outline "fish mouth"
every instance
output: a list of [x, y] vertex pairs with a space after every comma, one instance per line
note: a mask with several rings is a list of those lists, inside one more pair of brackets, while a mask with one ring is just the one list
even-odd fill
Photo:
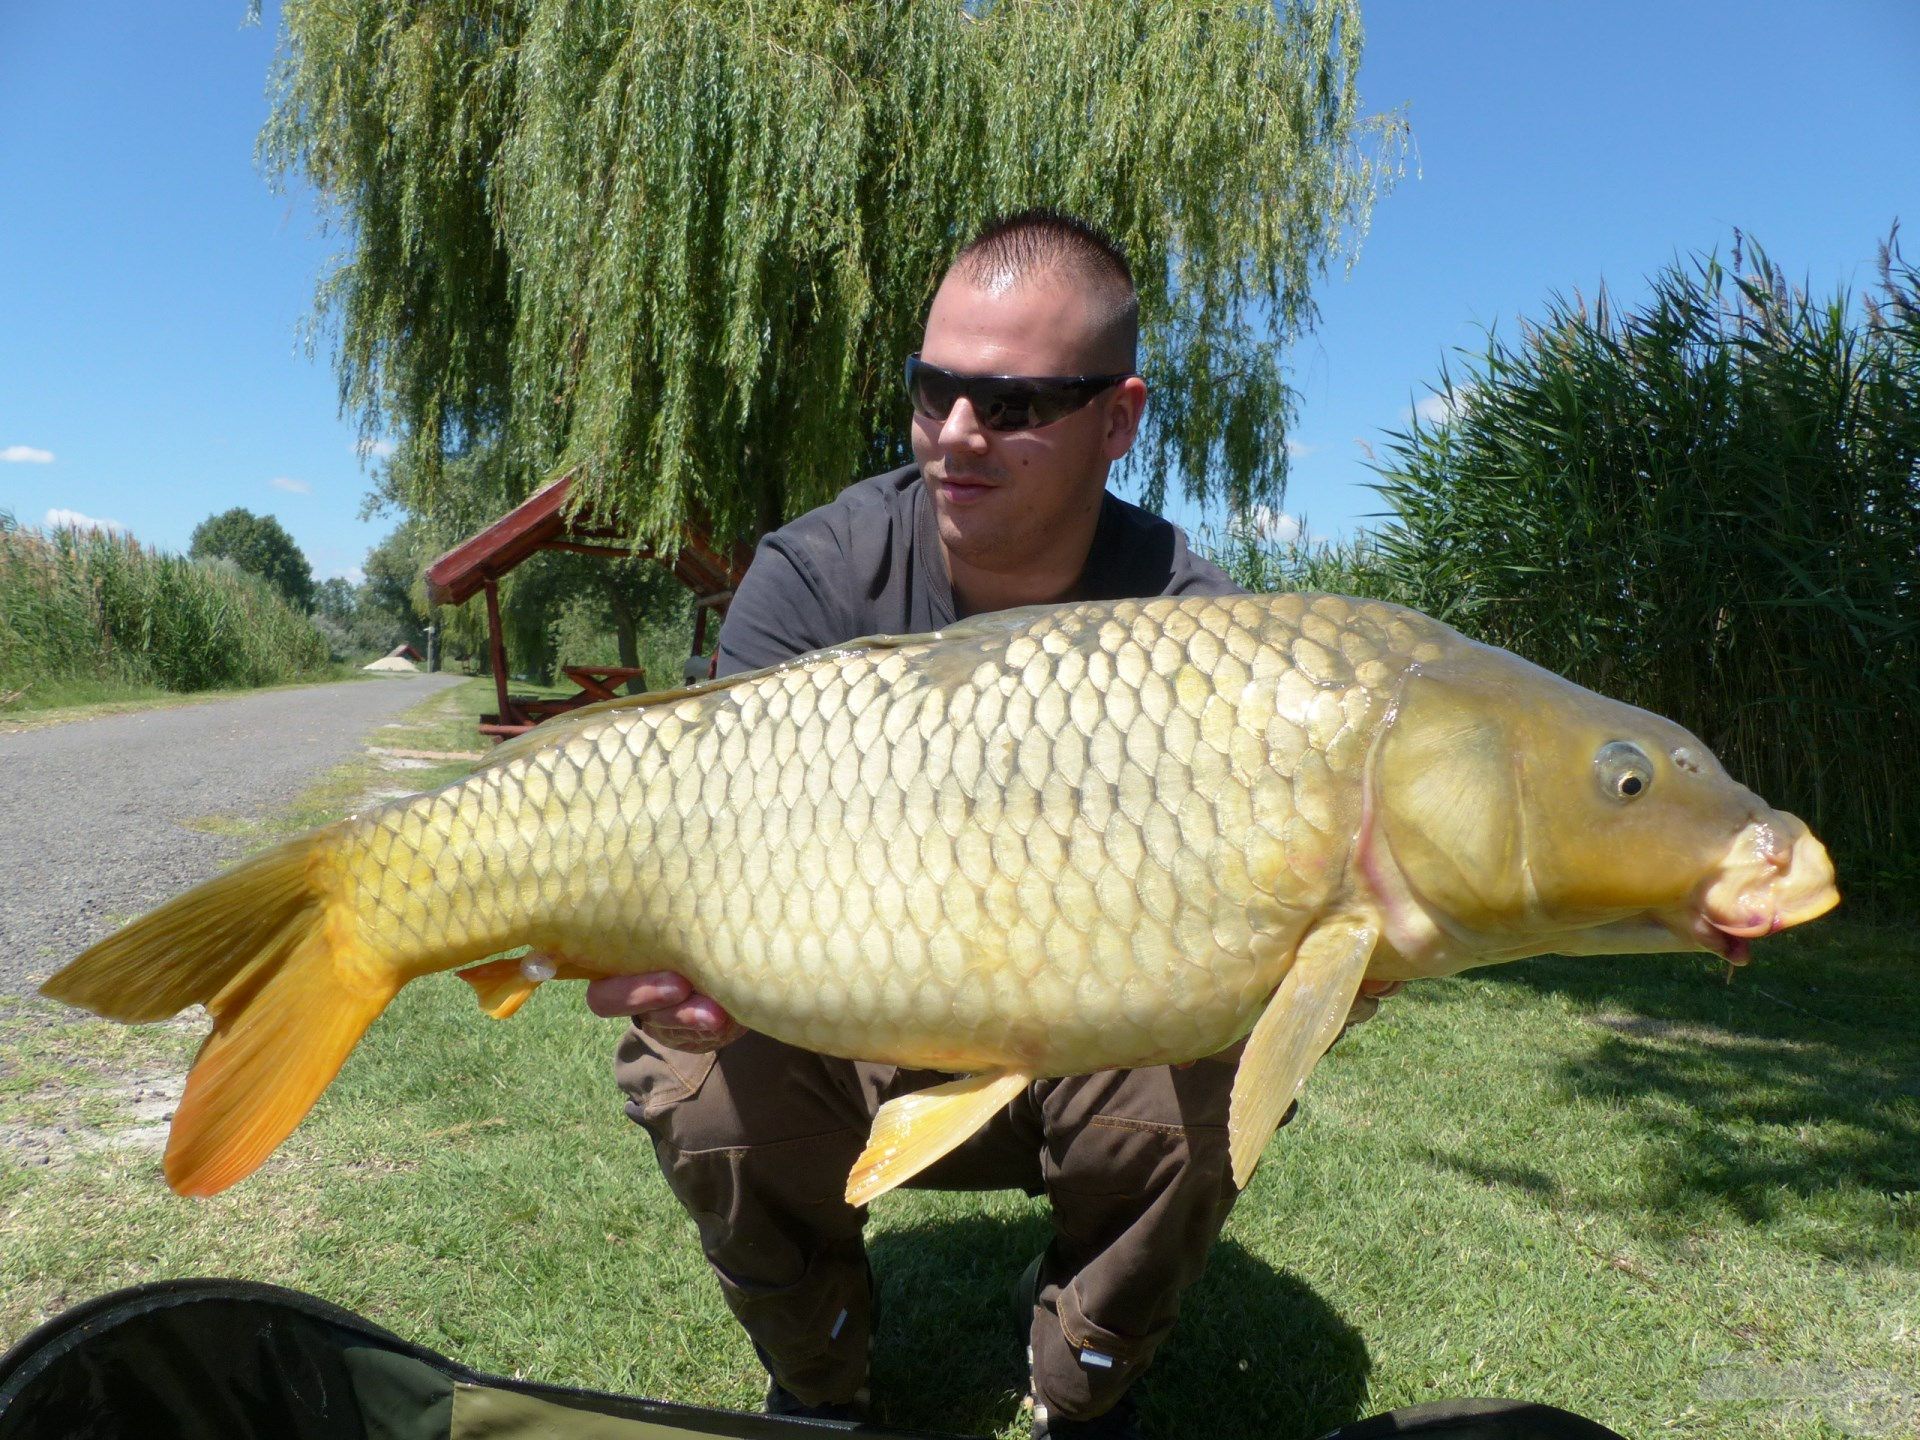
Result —
[[1702, 912], [1692, 917], [1691, 921], [1669, 927], [1683, 939], [1690, 939], [1700, 948], [1720, 955], [1731, 966], [1745, 966], [1751, 959], [1751, 937], [1723, 927]]
[[1677, 934], [1739, 966], [1749, 961], [1751, 941], [1812, 920], [1836, 907], [1840, 899], [1832, 864], [1824, 847], [1798, 818], [1780, 811], [1753, 818], [1736, 836], [1719, 867], [1698, 890], [1690, 913], [1670, 924]]

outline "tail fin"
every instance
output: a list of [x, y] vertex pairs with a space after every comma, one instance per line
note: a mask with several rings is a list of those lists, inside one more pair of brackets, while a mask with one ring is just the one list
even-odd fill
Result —
[[194, 1003], [204, 1003], [216, 1023], [197, 1057], [173, 1123], [164, 1166], [170, 1184], [180, 1194], [210, 1196], [251, 1173], [294, 1128], [336, 1073], [362, 1034], [396, 993], [403, 977], [375, 975], [358, 959], [350, 919], [335, 908], [333, 852], [341, 837], [334, 826], [277, 847], [186, 893], [85, 951], [41, 988], [44, 995], [126, 1023], [162, 1019]]

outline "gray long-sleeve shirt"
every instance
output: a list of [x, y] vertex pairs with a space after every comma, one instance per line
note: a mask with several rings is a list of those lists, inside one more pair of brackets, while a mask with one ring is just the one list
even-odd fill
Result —
[[[724, 676], [784, 661], [799, 654], [874, 633], [913, 634], [939, 629], [960, 618], [940, 548], [934, 507], [915, 464], [851, 485], [832, 501], [764, 537], [729, 609], [719, 639], [717, 674]], [[1144, 598], [1159, 595], [1240, 593], [1221, 569], [1191, 551], [1183, 530], [1109, 493], [1104, 495], [1095, 538], [1074, 596], [1078, 599]]]

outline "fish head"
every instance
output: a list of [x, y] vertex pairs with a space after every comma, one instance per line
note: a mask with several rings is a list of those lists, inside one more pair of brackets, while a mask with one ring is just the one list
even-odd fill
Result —
[[1386, 948], [1370, 974], [1387, 979], [1447, 973], [1475, 965], [1546, 953], [1591, 954], [1704, 950], [1744, 964], [1749, 940], [1816, 918], [1839, 902], [1831, 860], [1805, 824], [1735, 781], [1700, 739], [1670, 720], [1594, 693], [1503, 651], [1463, 641], [1410, 668], [1371, 759], [1359, 864], [1384, 916]]

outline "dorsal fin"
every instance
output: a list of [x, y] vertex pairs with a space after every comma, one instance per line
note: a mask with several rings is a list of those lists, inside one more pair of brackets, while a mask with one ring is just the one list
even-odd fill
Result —
[[760, 670], [674, 688], [590, 703], [540, 722], [531, 729], [501, 742], [475, 769], [476, 773], [514, 761], [533, 751], [561, 743], [611, 714], [629, 710], [637, 710], [727, 688], [769, 672]]
[[854, 654], [1017, 631], [1054, 606], [1035, 606], [978, 615], [938, 631], [914, 634], [872, 634], [803, 654], [767, 667], [680, 687], [595, 702], [563, 713], [503, 742], [475, 768], [476, 772], [510, 763], [529, 753], [560, 744], [612, 714], [641, 709], [724, 690], [782, 671], [836, 662]]

